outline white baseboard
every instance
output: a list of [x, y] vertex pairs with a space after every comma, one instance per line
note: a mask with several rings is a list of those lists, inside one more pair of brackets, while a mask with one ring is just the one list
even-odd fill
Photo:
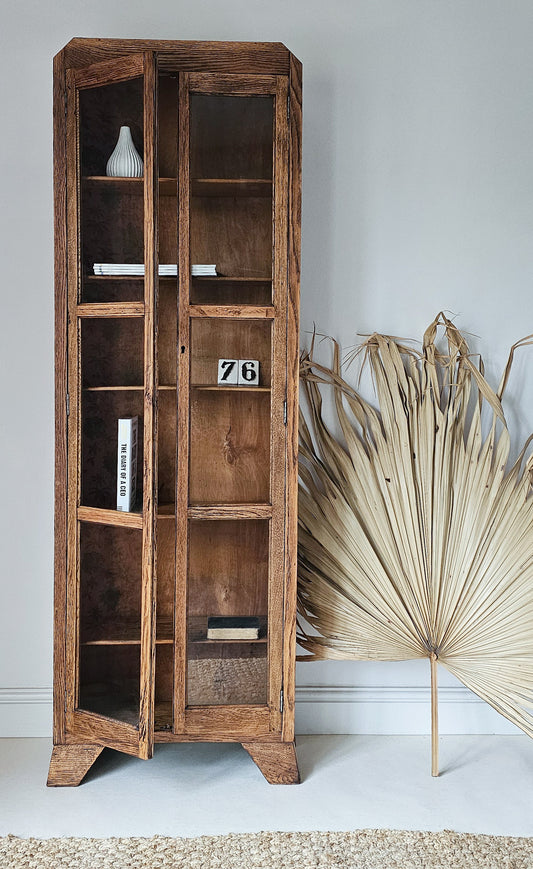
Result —
[[[323, 733], [366, 734], [428, 734], [431, 728], [430, 707], [430, 687], [399, 687], [380, 686], [366, 687], [343, 687], [324, 685], [296, 687], [296, 733], [302, 734]], [[444, 686], [439, 688], [439, 734], [515, 734], [521, 731], [465, 687], [450, 687]]]
[[52, 688], [0, 688], [0, 737], [51, 737], [53, 716], [52, 705]]
[[[296, 687], [296, 734], [344, 733], [351, 734], [428, 734], [430, 727], [430, 689], [423, 687], [343, 687], [326, 685]], [[464, 687], [440, 687], [439, 692], [439, 730], [441, 734], [512, 734], [522, 732]], [[0, 737], [50, 737], [52, 732], [52, 690], [47, 688], [0, 688]]]

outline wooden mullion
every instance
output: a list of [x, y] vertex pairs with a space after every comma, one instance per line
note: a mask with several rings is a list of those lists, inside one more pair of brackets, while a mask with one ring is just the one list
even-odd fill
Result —
[[266, 306], [238, 305], [234, 306], [226, 305], [191, 305], [189, 308], [189, 315], [196, 318], [205, 317], [211, 318], [215, 317], [231, 319], [273, 319], [275, 315], [275, 309], [271, 306]]
[[288, 295], [287, 318], [287, 377], [286, 500], [285, 560], [284, 665], [285, 703], [286, 714], [283, 719], [282, 740], [289, 742], [294, 739], [296, 620], [298, 516], [298, 390], [299, 368], [299, 304], [301, 221], [301, 143], [302, 121], [302, 65], [296, 58], [291, 54], [289, 84], [289, 151], [288, 206], [290, 217], [288, 229]]
[[202, 734], [204, 739], [219, 738], [214, 734], [225, 734], [225, 737], [240, 737], [239, 741], [248, 740], [257, 737], [266, 737], [272, 731], [271, 724], [271, 715], [265, 706], [247, 705], [217, 705], [192, 707], [186, 710], [184, 732], [189, 736]]
[[190, 279], [190, 142], [189, 74], [179, 74], [178, 116], [178, 281], [178, 372], [177, 376], [178, 392], [176, 499], [176, 566], [175, 621], [174, 698], [174, 733], [184, 732], [185, 722], [187, 651], [187, 623], [188, 527], [189, 454], [189, 410], [190, 406], [189, 387], [190, 353], [189, 297]]
[[143, 525], [143, 517], [141, 513], [137, 513], [123, 512], [115, 510], [83, 506], [79, 506], [77, 510], [77, 517], [79, 521], [88, 522], [126, 528], [138, 529], [142, 529]]
[[54, 194], [55, 288], [55, 498], [54, 525], [54, 694], [53, 715], [53, 738], [56, 745], [63, 742], [65, 737], [65, 686], [67, 549], [67, 402], [68, 368], [67, 345], [68, 341], [67, 318], [67, 247], [66, 194], [66, 85], [63, 53], [54, 57]]
[[270, 526], [269, 581], [269, 701], [271, 713], [271, 731], [280, 732], [282, 725], [282, 712], [280, 695], [283, 685], [283, 663], [284, 561], [285, 531], [285, 441], [286, 437], [284, 405], [286, 398], [286, 364], [287, 233], [287, 162], [288, 142], [287, 119], [287, 78], [279, 76], [277, 80], [275, 101], [273, 155], [274, 188], [273, 209], [273, 261], [272, 265], [273, 283], [273, 298], [277, 313], [273, 323], [272, 346], [271, 441], [271, 491], [272, 517]]
[[187, 509], [189, 519], [221, 520], [226, 519], [232, 520], [237, 519], [270, 519], [272, 515], [272, 507], [268, 504], [233, 504], [229, 505], [216, 505], [192, 506]]
[[80, 326], [75, 313], [79, 294], [79, 195], [78, 172], [79, 151], [78, 122], [78, 95], [72, 70], [67, 70], [67, 133], [66, 138], [67, 224], [69, 228], [67, 242], [68, 328], [68, 383], [67, 387], [69, 399], [67, 466], [68, 470], [67, 515], [67, 578], [66, 611], [66, 708], [67, 720], [77, 706], [79, 665], [79, 526], [76, 513], [80, 498], [80, 476], [79, 472], [80, 452]]
[[77, 304], [77, 317], [98, 318], [132, 318], [143, 317], [145, 313], [144, 303], [140, 302], [105, 302], [101, 303], [87, 303]]
[[81, 742], [97, 743], [102, 742], [107, 746], [138, 757], [138, 731], [133, 725], [88, 711], [80, 711], [76, 710], [67, 715], [68, 728], [67, 743], [75, 744]]
[[157, 309], [158, 281], [158, 183], [156, 171], [157, 162], [157, 68], [155, 54], [147, 52], [144, 58], [144, 259], [145, 263], [144, 332], [144, 431], [142, 577], [140, 675], [139, 755], [147, 759], [153, 755], [153, 743], [155, 680], [156, 580], [157, 466]]

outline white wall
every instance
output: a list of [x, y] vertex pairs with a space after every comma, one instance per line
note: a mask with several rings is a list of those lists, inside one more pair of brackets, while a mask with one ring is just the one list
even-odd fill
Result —
[[[51, 56], [73, 36], [283, 41], [304, 63], [304, 158], [302, 342], [313, 325], [352, 346], [358, 332], [380, 331], [416, 339], [440, 308], [455, 312], [459, 326], [476, 335], [471, 346], [484, 352], [489, 379], [497, 380], [512, 342], [533, 330], [532, 276], [533, 272], [533, 4], [528, 0], [275, 0], [265, 3], [252, 0], [150, 0], [29, 0], [4, 5], [0, 35], [1, 92], [0, 175], [2, 356], [3, 390], [1, 436], [3, 495], [1, 500], [0, 635], [0, 726], [4, 734], [49, 734], [52, 664], [53, 310]], [[340, 663], [298, 665], [299, 730], [419, 732], [427, 729], [427, 666], [419, 662], [400, 664]], [[444, 674], [442, 681], [443, 730], [459, 732], [509, 731], [507, 723]], [[525, 350], [518, 359], [507, 402], [509, 422], [520, 441], [533, 427], [532, 355]]]

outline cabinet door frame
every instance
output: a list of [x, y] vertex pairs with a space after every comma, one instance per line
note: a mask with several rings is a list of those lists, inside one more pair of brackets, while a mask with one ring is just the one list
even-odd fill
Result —
[[[65, 743], [101, 743], [141, 758], [150, 758], [153, 752], [155, 641], [155, 524], [157, 513], [156, 469], [157, 465], [157, 418], [156, 414], [157, 378], [156, 318], [158, 265], [157, 258], [157, 186], [156, 165], [157, 143], [157, 66], [155, 52], [148, 51], [78, 69], [68, 69], [66, 73], [66, 169], [67, 233], [66, 266], [68, 315], [67, 364], [67, 393], [69, 406], [67, 428], [66, 620], [65, 629]], [[145, 268], [143, 313], [144, 321], [144, 397], [143, 404], [144, 426], [143, 508], [139, 523], [134, 524], [142, 535], [140, 668], [140, 701], [138, 726], [78, 708], [79, 679], [80, 491], [80, 405], [81, 389], [80, 366], [80, 314], [88, 315], [80, 306], [80, 181], [79, 128], [79, 90], [115, 83], [139, 77], [143, 79], [144, 149], [144, 258]], [[131, 515], [117, 513], [115, 518], [99, 519], [106, 524], [132, 527]], [[99, 305], [93, 316], [113, 316], [112, 305], [107, 313], [104, 305]]]
[[[176, 507], [177, 520], [174, 701], [174, 733], [187, 738], [246, 739], [282, 740], [284, 677], [289, 674], [287, 660], [294, 641], [283, 636], [288, 611], [294, 616], [294, 608], [286, 600], [288, 585], [286, 579], [287, 499], [287, 367], [289, 171], [288, 77], [283, 75], [246, 75], [181, 72], [179, 76], [179, 177], [178, 190], [179, 280], [178, 451]], [[268, 692], [266, 705], [187, 706], [187, 604], [189, 519], [201, 517], [201, 510], [190, 508], [188, 496], [190, 433], [190, 322], [192, 314], [189, 303], [191, 265], [190, 248], [190, 96], [194, 93], [233, 96], [273, 96], [273, 225], [272, 300], [268, 315], [272, 324], [272, 361], [270, 459], [270, 504], [263, 517], [269, 519]], [[247, 518], [244, 510], [240, 518]]]

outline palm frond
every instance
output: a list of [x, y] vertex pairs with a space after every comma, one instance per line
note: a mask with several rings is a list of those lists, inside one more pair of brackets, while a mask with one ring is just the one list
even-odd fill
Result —
[[[516, 348], [533, 343], [532, 335], [513, 346], [498, 391], [493, 390], [484, 377], [482, 360], [472, 358], [466, 341], [454, 323], [441, 312], [426, 330], [420, 352], [389, 336], [374, 334], [365, 340], [362, 350], [372, 375], [378, 403], [377, 409], [342, 377], [339, 348], [334, 340], [332, 368], [315, 362], [311, 353], [301, 357], [301, 379], [307, 416], [300, 419], [299, 577], [300, 644], [311, 658], [395, 660], [429, 657], [439, 662], [504, 716], [533, 737], [533, 463], [528, 440], [516, 462], [509, 469], [510, 438], [501, 402]], [[324, 420], [322, 390], [333, 389], [334, 409], [342, 439], [335, 436]], [[439, 326], [443, 329], [448, 352], [439, 352], [436, 343]]]

